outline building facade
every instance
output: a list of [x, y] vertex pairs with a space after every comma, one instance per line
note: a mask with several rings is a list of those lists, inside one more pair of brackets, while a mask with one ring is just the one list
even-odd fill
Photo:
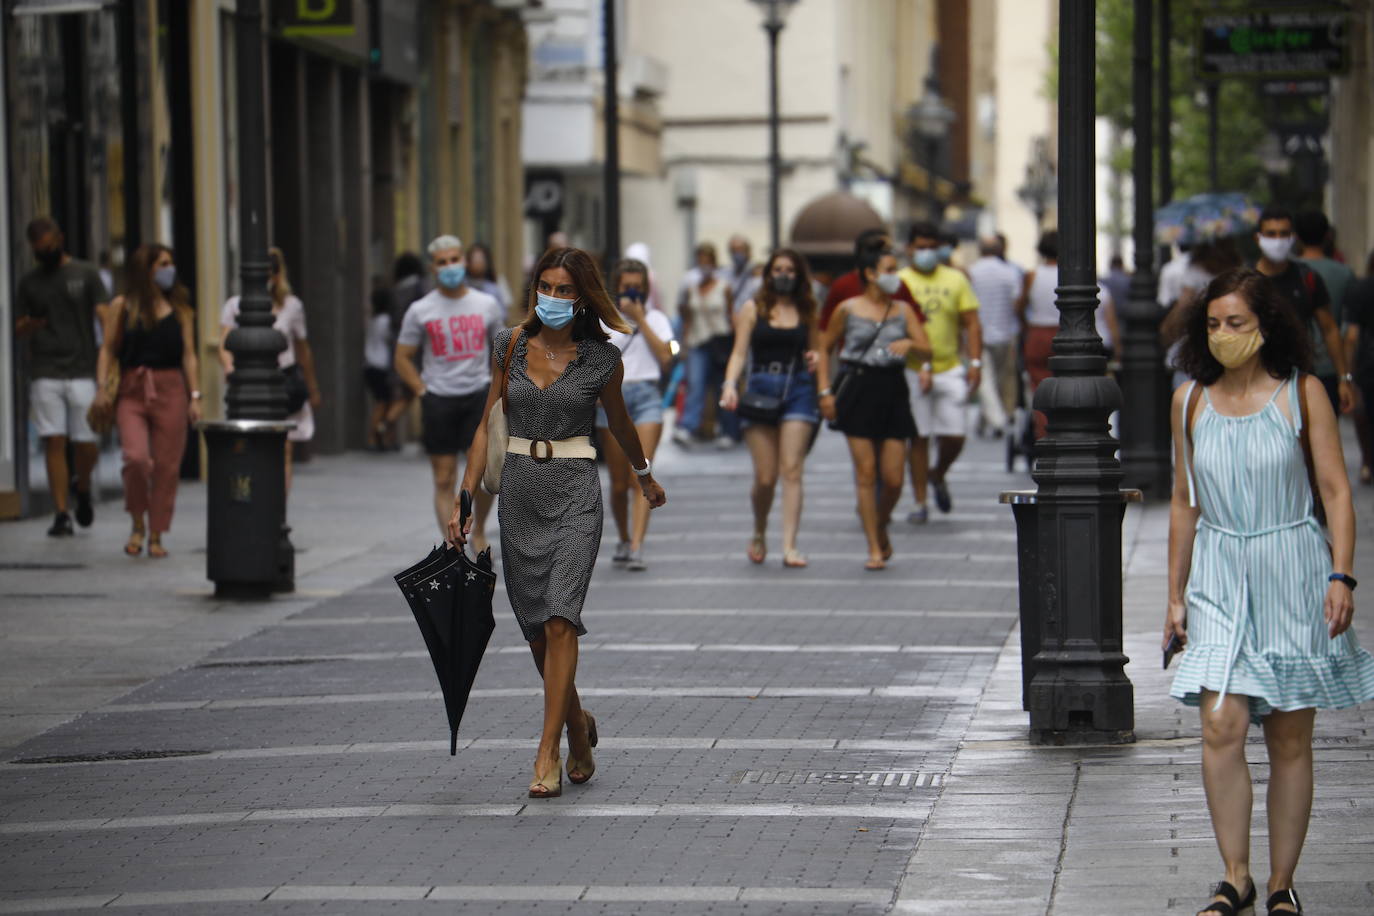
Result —
[[1350, 68], [1347, 74], [1332, 81], [1330, 153], [1331, 174], [1327, 189], [1327, 209], [1335, 229], [1337, 243], [1357, 273], [1363, 275], [1366, 260], [1374, 248], [1374, 0], [1351, 0], [1348, 33]]
[[[970, 238], [979, 231], [1005, 230], [1023, 257], [1029, 257], [1038, 229], [1032, 211], [1017, 194], [1035, 151], [1052, 156], [1053, 107], [1044, 94], [1054, 5], [1045, 0], [1014, 4], [998, 0], [798, 0], [789, 13], [778, 43], [782, 240], [805, 205], [841, 187], [866, 200], [901, 235], [913, 220], [932, 217]], [[662, 286], [674, 288], [700, 239], [722, 246], [732, 234], [744, 234], [760, 254], [769, 245], [768, 42], [758, 5], [747, 0], [700, 0], [691, 4], [617, 0], [622, 168], [621, 243], [647, 242]], [[602, 0], [547, 0], [530, 22], [531, 67], [525, 113], [527, 243], [534, 252], [555, 227], [568, 231], [572, 243], [602, 251]], [[933, 132], [919, 116], [933, 107], [937, 117]]]
[[[390, 282], [393, 257], [444, 231], [490, 244], [498, 271], [514, 276], [522, 266], [520, 136], [526, 48], [522, 0], [340, 0], [325, 5], [264, 1], [265, 79], [269, 239], [284, 250], [291, 283], [305, 304], [324, 403], [316, 413], [315, 450], [328, 453], [363, 444], [366, 406], [360, 370], [372, 288]], [[72, 254], [94, 260], [107, 252], [117, 293], [123, 260], [143, 241], [162, 241], [175, 248], [180, 276], [192, 291], [207, 416], [219, 415], [223, 385], [218, 356], [220, 306], [238, 290], [239, 240], [237, 112], [246, 101], [237, 93], [234, 0], [135, 0], [71, 5], [35, 0], [4, 0], [3, 38], [8, 194], [0, 311], [8, 335], [14, 279], [33, 263], [22, 233], [30, 218], [51, 214], [65, 227]], [[0, 513], [30, 512], [27, 459], [34, 447], [28, 428], [24, 367], [0, 352], [0, 377], [8, 387], [0, 420]], [[198, 474], [198, 446], [188, 457], [186, 471]]]

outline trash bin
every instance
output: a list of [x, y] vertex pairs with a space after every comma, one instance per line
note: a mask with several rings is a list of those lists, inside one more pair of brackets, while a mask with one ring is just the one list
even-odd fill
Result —
[[262, 600], [274, 592], [294, 590], [294, 554], [286, 525], [285, 455], [286, 435], [295, 423], [258, 420], [202, 421], [207, 450], [207, 578], [214, 582], [216, 597]]

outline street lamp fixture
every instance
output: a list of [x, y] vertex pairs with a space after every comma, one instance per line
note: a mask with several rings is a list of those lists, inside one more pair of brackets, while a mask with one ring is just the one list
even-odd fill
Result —
[[1055, 166], [1049, 155], [1047, 137], [1037, 137], [1033, 140], [1030, 160], [1027, 164], [1022, 186], [1016, 190], [1017, 197], [1031, 210], [1035, 217], [1037, 231], [1041, 230], [1050, 202], [1058, 195], [1058, 184]]
[[768, 35], [769, 47], [769, 137], [770, 141], [769, 164], [770, 188], [770, 235], [772, 251], [780, 248], [780, 183], [781, 173], [777, 60], [778, 40], [789, 13], [798, 0], [749, 0], [758, 7], [763, 17], [762, 27]]
[[937, 81], [932, 77], [928, 77], [925, 83], [925, 90], [921, 98], [908, 109], [908, 118], [917, 134], [928, 141], [941, 141], [947, 137], [952, 123], [957, 119], [957, 115], [940, 94]]
[[921, 98], [907, 109], [906, 118], [911, 130], [911, 146], [920, 151], [927, 174], [927, 188], [933, 211], [937, 209], [936, 179], [942, 171], [940, 164], [940, 148], [949, 135], [951, 126], [957, 119], [957, 114], [940, 94], [938, 78], [938, 48], [932, 48], [929, 71], [924, 83], [924, 90]]

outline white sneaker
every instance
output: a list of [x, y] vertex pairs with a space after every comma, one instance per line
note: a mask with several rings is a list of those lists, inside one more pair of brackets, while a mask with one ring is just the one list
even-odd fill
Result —
[[695, 444], [694, 438], [690, 431], [680, 427], [675, 429], [672, 435], [673, 442], [682, 447], [689, 448]]
[[643, 571], [647, 570], [647, 565], [642, 555], [642, 551], [638, 551], [630, 554], [625, 568], [630, 571]]
[[713, 441], [715, 448], [722, 451], [732, 449], [736, 442], [727, 435], [721, 434], [716, 437]]
[[630, 541], [623, 541], [618, 543], [613, 555], [612, 563], [623, 564], [630, 560], [632, 554]]

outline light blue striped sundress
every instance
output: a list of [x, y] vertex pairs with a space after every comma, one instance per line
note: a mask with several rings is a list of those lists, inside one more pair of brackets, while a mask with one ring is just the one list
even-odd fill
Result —
[[[1213, 408], [1206, 388], [1193, 430], [1194, 454], [1185, 456], [1191, 505], [1200, 507], [1186, 596], [1188, 641], [1170, 691], [1188, 705], [1198, 705], [1202, 689], [1247, 696], [1254, 723], [1275, 709], [1344, 708], [1374, 698], [1374, 657], [1360, 647], [1352, 629], [1331, 640], [1323, 609], [1332, 562], [1324, 535], [1312, 512], [1312, 495], [1300, 439], [1301, 416], [1294, 373], [1258, 412], [1240, 417], [1223, 416]], [[1278, 397], [1287, 390], [1290, 421], [1279, 408]]]

